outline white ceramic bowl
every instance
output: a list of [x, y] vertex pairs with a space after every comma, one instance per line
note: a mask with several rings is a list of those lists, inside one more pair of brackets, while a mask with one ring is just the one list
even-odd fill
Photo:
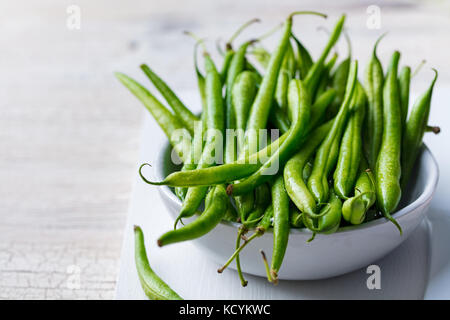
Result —
[[[383, 218], [360, 225], [341, 228], [335, 233], [328, 235], [318, 234], [310, 244], [306, 242], [311, 236], [311, 231], [304, 229], [291, 229], [289, 241], [283, 264], [279, 273], [279, 278], [289, 280], [310, 280], [327, 278], [344, 274], [369, 265], [387, 254], [407, 239], [425, 217], [430, 202], [437, 185], [439, 173], [437, 163], [428, 148], [424, 147], [414, 170], [415, 174], [403, 197], [398, 210], [394, 215], [404, 231], [401, 236], [396, 227], [390, 222]], [[212, 260], [221, 266], [230, 256], [234, 250], [237, 232], [240, 224], [223, 221], [212, 232], [198, 239], [194, 240], [194, 244], [204, 251]], [[271, 258], [273, 239], [273, 232], [267, 232], [261, 237], [256, 239], [247, 246], [240, 255], [241, 263], [244, 272], [252, 275], [265, 276], [265, 271], [260, 254], [260, 249], [264, 250], [269, 259]], [[176, 169], [170, 158], [170, 146], [166, 144], [156, 166], [156, 179], [161, 180]], [[162, 186], [158, 188], [169, 213], [176, 219], [181, 207], [181, 203], [170, 187]], [[234, 262], [229, 267], [235, 268]]]

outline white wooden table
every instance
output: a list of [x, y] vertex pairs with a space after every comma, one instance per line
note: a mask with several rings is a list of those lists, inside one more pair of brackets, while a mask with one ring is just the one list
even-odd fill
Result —
[[[69, 30], [66, 23], [68, 2], [45, 0], [31, 2], [23, 0], [5, 0], [0, 3], [0, 134], [0, 259], [0, 298], [55, 298], [76, 299], [113, 297], [118, 272], [120, 251], [130, 196], [138, 159], [139, 137], [144, 111], [111, 74], [119, 69], [147, 84], [138, 67], [140, 63], [147, 62], [178, 91], [195, 88], [192, 67], [192, 40], [180, 35], [186, 28], [212, 40], [219, 36], [226, 38], [237, 25], [253, 17], [260, 17], [264, 23], [253, 27], [252, 34], [260, 34], [283, 19], [289, 11], [301, 9], [316, 9], [330, 14], [330, 21], [322, 23], [328, 27], [341, 12], [347, 12], [349, 32], [354, 42], [354, 55], [364, 61], [368, 56], [375, 38], [385, 30], [391, 30], [378, 49], [385, 62], [392, 49], [400, 48], [404, 54], [402, 62], [415, 66], [423, 58], [440, 70], [439, 85], [450, 81], [448, 52], [449, 10], [430, 1], [419, 6], [414, 2], [370, 1], [364, 2], [351, 0], [322, 2], [308, 0], [299, 5], [298, 1], [246, 1], [238, 6], [228, 1], [191, 1], [185, 4], [175, 0], [159, 1], [73, 1], [81, 10], [81, 29]], [[296, 31], [316, 55], [327, 35], [315, 31], [319, 21], [311, 17], [297, 17]], [[366, 27], [367, 7], [377, 3], [381, 9], [381, 30], [371, 30]], [[430, 80], [425, 70], [415, 80], [414, 89], [419, 90]], [[345, 55], [345, 45], [341, 43], [338, 49]], [[436, 119], [436, 123], [441, 124], [443, 119]]]

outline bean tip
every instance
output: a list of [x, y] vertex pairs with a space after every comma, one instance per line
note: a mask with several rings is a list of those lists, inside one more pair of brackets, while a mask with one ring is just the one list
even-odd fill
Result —
[[233, 191], [233, 185], [231, 184], [229, 184], [226, 189], [226, 191], [227, 195], [231, 195]]

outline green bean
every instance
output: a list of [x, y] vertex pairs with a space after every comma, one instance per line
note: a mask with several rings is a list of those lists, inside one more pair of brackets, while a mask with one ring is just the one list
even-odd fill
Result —
[[289, 85], [288, 97], [290, 105], [295, 105], [295, 107], [291, 107], [294, 114], [294, 120], [288, 134], [287, 138], [275, 152], [271, 155], [270, 159], [266, 162], [254, 173], [252, 175], [237, 183], [228, 185], [227, 189], [227, 193], [237, 195], [245, 193], [253, 189], [259, 185], [269, 180], [273, 174], [274, 167], [275, 165], [277, 172], [279, 166], [283, 165], [301, 144], [306, 134], [306, 130], [310, 117], [311, 102], [309, 94], [301, 81], [297, 79], [292, 79]]
[[402, 175], [401, 184], [403, 189], [406, 188], [407, 184], [412, 172], [413, 167], [421, 148], [424, 133], [427, 129], [427, 125], [430, 111], [431, 101], [434, 86], [438, 76], [437, 70], [433, 69], [435, 75], [429, 87], [415, 102], [403, 132], [404, 134], [403, 140], [401, 161]]
[[238, 131], [238, 149], [240, 150], [243, 146], [243, 133], [245, 130], [249, 111], [257, 92], [258, 77], [255, 73], [248, 71], [243, 71], [236, 77], [231, 94], [233, 107], [234, 109], [236, 121], [236, 129], [241, 131]]
[[329, 205], [321, 210], [327, 212], [318, 219], [310, 219], [307, 215], [303, 215], [303, 222], [305, 226], [313, 232], [313, 237], [308, 241], [311, 241], [314, 237], [315, 233], [323, 233], [328, 234], [336, 232], [339, 227], [341, 219], [342, 211], [342, 203], [339, 197], [335, 194], [333, 189], [331, 187], [330, 194], [330, 198]]
[[400, 165], [402, 131], [401, 122], [401, 110], [397, 76], [398, 62], [401, 54], [396, 50], [392, 56], [389, 69], [383, 89], [383, 134], [380, 149], [377, 160], [375, 174], [376, 178], [377, 200], [377, 206], [386, 218], [392, 222], [399, 230], [402, 234], [401, 228], [397, 222], [391, 215], [397, 207], [401, 197], [400, 177], [401, 175], [401, 163]]
[[[334, 89], [330, 88], [319, 96], [314, 103], [311, 108], [311, 115], [307, 130], [308, 132], [313, 129], [324, 120], [324, 116], [327, 109], [330, 104], [333, 100], [336, 93]], [[290, 122], [287, 118], [285, 114], [278, 108], [271, 108], [271, 121], [274, 126], [279, 129], [281, 134], [285, 134], [289, 130], [290, 126]]]
[[271, 275], [274, 283], [277, 283], [278, 279], [278, 273], [283, 261], [287, 247], [290, 229], [289, 220], [289, 198], [286, 192], [282, 175], [279, 175], [272, 186], [272, 194], [273, 218], [274, 234], [273, 251], [271, 263]]
[[288, 106], [287, 97], [288, 85], [290, 81], [294, 76], [296, 66], [294, 53], [291, 44], [289, 43], [285, 54], [277, 80], [276, 84], [275, 93], [275, 99], [279, 108], [286, 113], [288, 112]]
[[[210, 57], [206, 53], [205, 58], [205, 67], [207, 71], [206, 80], [206, 93], [207, 101], [206, 118], [207, 128], [205, 145], [197, 166], [197, 169], [209, 167], [214, 164], [214, 158], [218, 158], [214, 151], [217, 149], [217, 141], [223, 137], [224, 121], [224, 111], [222, 95], [222, 89], [220, 76]], [[179, 215], [174, 225], [183, 218], [192, 216], [197, 210], [205, 196], [207, 191], [207, 187], [193, 187], [188, 189], [188, 190]]]
[[163, 181], [159, 182], [150, 181], [143, 176], [142, 169], [145, 166], [150, 166], [149, 164], [145, 163], [140, 166], [139, 173], [144, 182], [154, 185], [166, 185], [174, 187], [181, 186], [206, 186], [220, 184], [237, 180], [246, 177], [260, 168], [262, 164], [266, 162], [269, 157], [280, 147], [287, 138], [287, 134], [284, 134], [277, 140], [273, 142], [265, 148], [250, 156], [236, 161], [232, 163], [211, 167], [186, 171], [182, 171], [174, 172], [167, 176]]
[[308, 125], [309, 130], [316, 128], [316, 126], [322, 123], [325, 117], [324, 116], [328, 108], [334, 99], [336, 94], [336, 89], [330, 88], [324, 92], [318, 97], [314, 103], [311, 108], [311, 117], [309, 127]]
[[342, 209], [342, 215], [344, 219], [354, 225], [361, 224], [365, 219], [367, 211], [372, 207], [376, 200], [375, 178], [363, 154], [360, 155], [359, 175], [354, 188], [354, 196], [344, 201]]
[[[237, 76], [232, 89], [231, 96], [233, 108], [236, 120], [237, 140], [238, 152], [243, 149], [245, 130], [249, 111], [257, 91], [258, 79], [259, 76], [256, 73], [248, 71], [243, 71]], [[239, 197], [234, 198], [240, 216], [245, 216], [253, 209], [254, 201], [254, 197], [253, 192]]]
[[[184, 124], [156, 99], [147, 89], [131, 78], [122, 73], [116, 72], [115, 75], [121, 82], [126, 87], [140, 100], [151, 114], [168, 138], [170, 143], [181, 160], [185, 161], [189, 153], [190, 147], [190, 140], [183, 138], [183, 136], [190, 136], [184, 126]], [[178, 131], [179, 134], [181, 130], [186, 130], [185, 135], [182, 131], [182, 139], [179, 141]]]
[[139, 226], [134, 226], [135, 246], [135, 261], [138, 275], [143, 289], [145, 293], [150, 299], [155, 300], [182, 300], [182, 298], [175, 292], [157, 275], [154, 272], [150, 266], [146, 253], [145, 245], [143, 232]]
[[159, 247], [174, 243], [198, 238], [210, 232], [222, 219], [227, 209], [228, 195], [227, 197], [225, 189], [222, 185], [218, 185], [213, 188], [212, 200], [214, 199], [201, 215], [192, 222], [178, 229], [169, 231], [163, 234], [157, 241]]
[[369, 163], [370, 168], [374, 169], [381, 144], [383, 132], [383, 86], [384, 80], [383, 69], [376, 52], [378, 44], [385, 34], [384, 34], [378, 38], [374, 46], [371, 59], [366, 69], [364, 83], [368, 101], [368, 110], [366, 120], [367, 131], [365, 129], [364, 144], [365, 153]]
[[[272, 54], [267, 69], [266, 73], [263, 78], [262, 82], [250, 111], [247, 124], [247, 130], [258, 130], [266, 127], [267, 122], [273, 99], [277, 79], [282, 62], [289, 43], [289, 39], [291, 34], [292, 22], [293, 16], [299, 14], [311, 14], [326, 17], [326, 15], [320, 13], [309, 11], [302, 11], [300, 12], [295, 12], [289, 15], [285, 23], [281, 38], [276, 48]], [[248, 141], [249, 138], [246, 133], [244, 149], [244, 157], [248, 152], [249, 145], [253, 144], [253, 141]]]
[[325, 61], [331, 49], [337, 41], [342, 31], [346, 16], [343, 14], [336, 24], [327, 44], [323, 50], [321, 55], [317, 61], [312, 65], [307, 74], [304, 81], [307, 88], [312, 95], [315, 92], [320, 79], [320, 77], [324, 68]]
[[400, 71], [398, 78], [398, 84], [400, 92], [401, 111], [402, 127], [402, 129], [405, 125], [408, 113], [409, 100], [409, 96], [411, 76], [411, 68], [408, 66], [404, 66]]
[[[225, 125], [227, 129], [236, 129], [236, 115], [233, 108], [232, 94], [233, 86], [238, 75], [244, 70], [245, 64], [245, 56], [248, 46], [254, 41], [247, 41], [242, 45], [234, 55], [231, 61], [228, 71], [226, 84], [225, 107], [225, 113], [226, 123]], [[229, 163], [235, 160], [236, 156], [236, 139], [235, 135], [230, 134], [226, 134], [225, 149], [225, 163]]]
[[331, 77], [331, 71], [337, 61], [338, 55], [335, 53], [325, 65], [324, 69], [321, 76], [315, 92], [313, 101], [316, 101], [320, 95], [321, 95], [326, 91], [329, 86], [329, 84]]
[[[204, 40], [199, 38], [194, 34], [192, 32], [186, 31], [183, 33], [191, 37], [195, 40], [196, 40], [194, 47], [194, 68], [196, 75], [197, 81], [197, 85], [199, 90], [202, 106], [204, 112], [206, 108], [206, 103], [205, 82], [205, 78], [203, 74], [202, 74], [198, 65], [197, 57], [197, 53], [199, 45], [205, 46], [204, 45]], [[206, 52], [206, 48], [204, 48], [205, 50]]]
[[348, 80], [347, 78], [346, 92], [344, 100], [329, 132], [324, 140], [318, 148], [311, 175], [308, 180], [308, 187], [311, 192], [318, 203], [324, 203], [328, 197], [328, 183], [327, 179], [330, 172], [327, 170], [331, 170], [337, 158], [339, 142], [345, 127], [349, 113], [349, 108], [353, 95], [354, 90], [356, 86], [357, 68], [357, 61], [353, 61], [351, 65]]
[[340, 144], [339, 156], [335, 172], [334, 173], [334, 189], [337, 195], [342, 199], [347, 199], [355, 184], [357, 177], [362, 145], [361, 133], [362, 135], [362, 124], [364, 119], [366, 104], [366, 98], [364, 90], [358, 81], [355, 91], [353, 102], [352, 111], [353, 111], [349, 119]]
[[296, 44], [297, 50], [297, 63], [299, 74], [300, 80], [304, 80], [309, 70], [313, 64], [313, 61], [311, 56], [307, 49], [306, 49], [296, 36], [292, 33], [291, 34], [292, 38]]
[[145, 64], [141, 64], [141, 68], [150, 80], [162, 95], [167, 102], [181, 121], [192, 134], [194, 131], [195, 122], [199, 120], [182, 102], [166, 83]]
[[286, 190], [290, 198], [300, 211], [312, 218], [318, 217], [316, 212], [317, 210], [317, 206], [314, 198], [307, 187], [304, 181], [303, 174], [304, 168], [309, 160], [328, 133], [334, 121], [330, 121], [316, 129], [309, 135], [306, 143], [294, 156], [289, 159], [284, 168], [284, 178]]
[[345, 94], [345, 90], [346, 80], [348, 76], [352, 55], [352, 50], [350, 38], [346, 32], [344, 32], [345, 37], [347, 44], [347, 52], [348, 50], [347, 58], [342, 61], [337, 67], [331, 77], [331, 87], [336, 88], [336, 97], [331, 106], [329, 113], [330, 117], [333, 117], [338, 111], [339, 107], [342, 103]]

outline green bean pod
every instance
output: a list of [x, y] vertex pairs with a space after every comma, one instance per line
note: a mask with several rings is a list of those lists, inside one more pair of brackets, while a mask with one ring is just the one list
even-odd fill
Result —
[[404, 134], [402, 148], [401, 165], [402, 163], [402, 175], [401, 184], [403, 189], [406, 188], [407, 184], [412, 172], [414, 164], [419, 154], [422, 143], [423, 136], [427, 128], [427, 127], [431, 104], [431, 100], [434, 86], [438, 76], [437, 70], [433, 69], [435, 75], [428, 89], [416, 100], [412, 109], [404, 130]]
[[368, 100], [368, 105], [366, 119], [366, 125], [367, 129], [363, 137], [365, 153], [371, 169], [374, 171], [381, 143], [383, 132], [383, 90], [384, 78], [383, 69], [376, 52], [378, 44], [384, 35], [382, 35], [375, 43], [372, 53], [372, 57], [366, 68], [364, 78], [364, 84]]
[[309, 160], [328, 133], [332, 125], [332, 121], [330, 121], [315, 130], [309, 135], [306, 143], [295, 155], [288, 160], [284, 168], [284, 181], [286, 190], [291, 200], [300, 211], [312, 218], [318, 217], [316, 212], [317, 210], [317, 206], [314, 198], [307, 187], [303, 176], [304, 168]]
[[[247, 124], [247, 130], [255, 130], [264, 129], [266, 126], [275, 92], [276, 82], [286, 51], [288, 47], [291, 34], [293, 16], [297, 14], [311, 14], [326, 17], [326, 15], [320, 13], [308, 11], [304, 11], [300, 12], [295, 12], [289, 15], [285, 23], [281, 38], [276, 48], [272, 54], [265, 74], [262, 80], [262, 82], [251, 108]], [[249, 138], [246, 133], [244, 148], [244, 157], [248, 152], [249, 144], [252, 144], [252, 141], [248, 141]]]
[[146, 253], [143, 232], [139, 226], [134, 226], [135, 246], [135, 260], [138, 276], [145, 294], [152, 300], [182, 300], [182, 298], [167, 285], [151, 268]]
[[266, 162], [254, 173], [250, 176], [242, 180], [237, 183], [228, 185], [227, 190], [228, 194], [240, 195], [254, 189], [254, 188], [270, 179], [278, 170], [301, 145], [302, 141], [306, 135], [306, 130], [310, 117], [311, 102], [309, 94], [301, 80], [293, 79], [289, 85], [288, 97], [290, 105], [296, 105], [292, 108], [294, 115], [294, 120], [290, 129], [287, 134], [287, 138], [275, 152], [271, 155], [270, 159]]
[[409, 101], [409, 96], [411, 77], [411, 69], [409, 66], [405, 66], [403, 67], [402, 67], [399, 73], [398, 80], [398, 84], [400, 92], [401, 111], [402, 119], [402, 129], [405, 125], [408, 113]]
[[309, 70], [313, 64], [313, 61], [311, 56], [307, 49], [306, 49], [296, 36], [292, 33], [291, 32], [291, 36], [296, 44], [297, 50], [297, 63], [299, 75], [301, 80], [304, 80]]
[[308, 131], [314, 129], [324, 121], [326, 112], [327, 112], [328, 108], [335, 98], [336, 94], [336, 89], [330, 88], [324, 92], [318, 97], [314, 103], [311, 108], [311, 116], [310, 123], [308, 127]]
[[235, 54], [235, 51], [230, 48], [225, 51], [225, 55], [223, 59], [223, 63], [220, 72], [220, 77], [223, 84], [225, 84], [227, 80], [227, 77], [229, 70], [230, 65], [233, 58]]
[[[207, 128], [205, 145], [197, 166], [197, 169], [211, 167], [215, 162], [218, 139], [223, 138], [224, 122], [224, 109], [222, 95], [222, 89], [220, 76], [211, 59], [208, 55], [205, 55], [205, 66], [207, 71], [206, 80], [207, 107], [206, 112], [206, 118]], [[180, 219], [189, 217], [195, 214], [205, 196], [207, 191], [207, 187], [193, 187], [188, 189], [188, 190], [179, 215], [175, 223], [176, 224]]]
[[310, 219], [307, 215], [303, 215], [303, 222], [306, 227], [315, 233], [321, 233], [330, 234], [335, 232], [339, 229], [342, 213], [342, 201], [334, 192], [332, 188], [330, 191], [330, 200], [328, 205], [322, 209], [321, 213], [326, 212], [325, 214], [321, 215], [321, 217], [317, 219]]
[[325, 66], [317, 86], [317, 88], [314, 94], [314, 98], [313, 101], [315, 101], [328, 89], [330, 81], [331, 81], [331, 73], [332, 69], [337, 61], [338, 55], [335, 53], [325, 65]]
[[235, 162], [212, 167], [197, 169], [189, 171], [182, 171], [174, 172], [169, 175], [162, 181], [158, 182], [150, 181], [143, 176], [142, 171], [142, 167], [150, 165], [145, 163], [140, 166], [139, 173], [144, 182], [154, 185], [166, 185], [174, 187], [181, 186], [207, 186], [225, 183], [241, 179], [257, 171], [275, 152], [283, 143], [289, 135], [285, 134], [260, 151], [248, 157], [235, 161]]
[[348, 118], [350, 105], [356, 85], [357, 71], [357, 61], [353, 61], [351, 65], [348, 80], [347, 78], [346, 92], [344, 100], [329, 132], [319, 147], [316, 154], [311, 175], [308, 180], [308, 187], [311, 192], [318, 203], [325, 203], [328, 197], [328, 183], [327, 179], [329, 174], [337, 159], [339, 143]]
[[329, 53], [339, 38], [342, 31], [346, 16], [343, 14], [336, 24], [330, 37], [318, 60], [312, 65], [307, 74], [304, 81], [307, 88], [312, 95], [315, 92], [320, 79], [320, 77], [325, 66], [325, 61]]
[[145, 64], [142, 64], [140, 67], [154, 85], [162, 95], [167, 102], [173, 110], [177, 116], [189, 131], [193, 134], [195, 125], [195, 122], [199, 120], [182, 102], [178, 97], [171, 89], [158, 75], [154, 73], [152, 69]]
[[155, 98], [147, 89], [131, 78], [122, 73], [116, 72], [115, 75], [121, 82], [126, 87], [143, 103], [146, 108], [152, 115], [167, 137], [170, 143], [175, 150], [180, 159], [184, 162], [188, 158], [190, 147], [190, 140], [182, 138], [180, 142], [178, 134], [174, 134], [182, 130], [186, 130], [185, 136], [190, 136], [180, 119], [174, 115]]
[[271, 265], [271, 269], [270, 273], [275, 284], [278, 278], [278, 273], [283, 261], [285, 253], [287, 248], [290, 228], [289, 213], [289, 199], [284, 184], [283, 176], [279, 174], [272, 186], [272, 204], [274, 212], [273, 213], [273, 235], [274, 233], [273, 251]]
[[[232, 58], [228, 71], [226, 82], [225, 107], [225, 117], [226, 121], [225, 126], [226, 129], [235, 129], [237, 124], [236, 123], [236, 113], [234, 112], [233, 105], [232, 96], [233, 86], [238, 75], [244, 70], [245, 64], [245, 56], [248, 46], [254, 41], [248, 41], [241, 45]], [[226, 134], [225, 149], [225, 154], [224, 159], [225, 163], [230, 163], [236, 159], [236, 136], [232, 134]]]
[[345, 129], [342, 140], [340, 144], [339, 155], [335, 172], [334, 173], [334, 189], [337, 195], [342, 199], [346, 199], [349, 197], [357, 178], [362, 146], [362, 126], [364, 118], [366, 105], [366, 97], [363, 89], [358, 81], [353, 101], [352, 113]]
[[201, 237], [209, 232], [221, 221], [227, 210], [227, 203], [229, 199], [223, 185], [217, 185], [210, 191], [213, 192], [212, 197], [213, 201], [210, 202], [210, 204], [201, 215], [192, 222], [180, 228], [166, 232], [157, 241], [159, 247], [174, 243], [195, 239]]
[[381, 211], [385, 217], [395, 224], [401, 233], [401, 228], [394, 218], [390, 214], [394, 212], [401, 198], [401, 189], [400, 185], [401, 169], [400, 156], [401, 158], [401, 141], [402, 137], [401, 116], [401, 110], [397, 76], [400, 54], [397, 50], [392, 56], [389, 69], [383, 89], [383, 134], [380, 149], [377, 160], [375, 174], [376, 178], [377, 200], [377, 206]]
[[342, 215], [345, 220], [355, 225], [361, 224], [365, 219], [367, 211], [372, 207], [376, 200], [375, 178], [363, 154], [361, 154], [360, 158], [359, 175], [354, 188], [354, 196], [344, 201], [342, 209]]
[[278, 75], [275, 91], [275, 100], [277, 103], [277, 107], [281, 109], [283, 112], [288, 113], [288, 105], [287, 98], [288, 86], [290, 81], [294, 76], [296, 66], [295, 62], [295, 58], [292, 46], [289, 43], [282, 63], [280, 71]]
[[233, 87], [231, 95], [232, 99], [232, 104], [234, 109], [236, 121], [236, 129], [239, 130], [238, 135], [238, 150], [242, 149], [243, 145], [243, 134], [246, 128], [247, 119], [250, 109], [255, 97], [257, 92], [258, 82], [258, 77], [255, 73], [248, 71], [243, 71], [237, 76], [235, 81]]
[[[236, 78], [231, 93], [232, 103], [236, 120], [237, 138], [237, 155], [243, 149], [245, 130], [249, 111], [256, 95], [259, 77], [256, 73], [249, 71], [242, 71]], [[253, 208], [255, 199], [253, 192], [234, 198], [240, 216], [247, 216]]]

